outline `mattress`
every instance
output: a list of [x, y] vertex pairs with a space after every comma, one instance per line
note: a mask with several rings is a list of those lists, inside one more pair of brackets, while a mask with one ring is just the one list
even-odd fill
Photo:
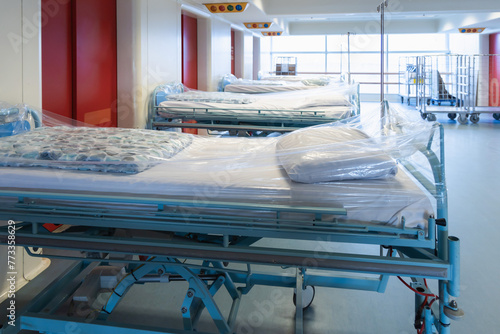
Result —
[[229, 84], [224, 87], [224, 92], [244, 93], [248, 94], [255, 93], [263, 93], [286, 92], [291, 91], [313, 89], [318, 87], [314, 86], [308, 86], [299, 82], [297, 83], [285, 84], [281, 85], [275, 84], [268, 84], [270, 85], [262, 84], [257, 85], [253, 84]]
[[195, 109], [208, 109], [216, 111], [222, 111], [226, 114], [233, 115], [237, 115], [261, 112], [268, 114], [282, 116], [291, 117], [299, 112], [309, 112], [317, 114], [319, 112], [326, 117], [333, 118], [343, 118], [349, 116], [353, 107], [349, 100], [348, 95], [343, 92], [336, 92], [327, 87], [323, 87], [312, 90], [278, 93], [251, 95], [228, 93], [219, 93], [192, 91], [180, 94], [175, 94], [168, 96], [168, 100], [160, 103], [158, 110], [161, 116], [168, 118], [172, 117], [170, 113], [188, 113]]
[[411, 176], [402, 169], [393, 177], [374, 180], [357, 180], [311, 184], [298, 183], [291, 180], [275, 156], [277, 138], [217, 138], [195, 137], [191, 144], [169, 160], [137, 174], [125, 174], [67, 170], [58, 170], [33, 167], [0, 167], [0, 189], [23, 189], [33, 191], [65, 191], [99, 193], [197, 200], [224, 201], [338, 208], [346, 208], [347, 217], [339, 217], [341, 221], [376, 223], [399, 226], [403, 215], [406, 221], [406, 227], [426, 228], [428, 218], [434, 211], [430, 195], [418, 186]]
[[345, 89], [347, 84], [335, 78], [326, 77], [310, 78], [299, 78], [293, 80], [286, 79], [282, 80], [262, 80], [228, 79], [228, 83], [224, 86], [224, 91], [227, 92], [251, 94], [254, 93], [263, 93], [286, 92], [301, 90], [317, 89], [317, 88], [330, 85], [331, 89]]

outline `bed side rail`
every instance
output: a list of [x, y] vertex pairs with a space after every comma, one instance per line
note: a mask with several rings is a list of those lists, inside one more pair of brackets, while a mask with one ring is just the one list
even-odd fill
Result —
[[[444, 167], [445, 163], [444, 158], [444, 130], [441, 124], [435, 123], [431, 134], [427, 145], [418, 147], [418, 150], [427, 160], [431, 170], [433, 179], [431, 179], [419, 170], [412, 161], [406, 159], [400, 160], [401, 163], [415, 178], [437, 201], [437, 214], [438, 218], [447, 219], [447, 193], [445, 177], [445, 171]], [[435, 140], [439, 140], [439, 152], [434, 152], [432, 147]]]
[[82, 226], [102, 226], [113, 228], [150, 229], [158, 231], [185, 232], [206, 234], [243, 236], [263, 238], [268, 237], [309, 240], [316, 240], [385, 245], [433, 248], [435, 221], [429, 218], [429, 233], [421, 229], [407, 228], [404, 223], [400, 226], [388, 226], [379, 222], [344, 222], [342, 218], [346, 216], [346, 210], [342, 208], [294, 206], [285, 205], [236, 203], [232, 202], [199, 201], [157, 198], [140, 198], [123, 196], [19, 191], [0, 191], [0, 196], [4, 197], [0, 211], [0, 219], [14, 219], [27, 222], [36, 222], [33, 229], [44, 223], [59, 224], [68, 224]]

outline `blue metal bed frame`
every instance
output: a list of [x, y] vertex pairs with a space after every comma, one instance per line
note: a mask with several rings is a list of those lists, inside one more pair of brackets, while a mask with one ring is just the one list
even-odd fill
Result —
[[[269, 110], [249, 109], [241, 110], [237, 115], [228, 113], [227, 111], [239, 110], [236, 106], [234, 109], [214, 108], [195, 108], [189, 107], [183, 108], [177, 107], [173, 110], [159, 106], [160, 103], [167, 100], [168, 94], [164, 90], [165, 87], [169, 87], [170, 93], [182, 93], [185, 87], [181, 84], [167, 85], [157, 86], [151, 96], [149, 103], [148, 129], [182, 128], [203, 129], [221, 131], [230, 131], [231, 134], [240, 134], [245, 131], [252, 132], [253, 136], [257, 133], [262, 136], [275, 132], [290, 132], [298, 129], [304, 127], [339, 121], [341, 119], [337, 117], [327, 117], [324, 111], [282, 110]], [[359, 115], [360, 108], [359, 91], [359, 84], [357, 84], [356, 94], [349, 97], [355, 107], [350, 116]], [[157, 114], [160, 109], [172, 115], [172, 118], [165, 119]], [[287, 111], [288, 115], [277, 115], [272, 113], [278, 111]], [[175, 122], [174, 119], [185, 121], [189, 120], [196, 121], [196, 123]]]
[[[401, 163], [437, 200], [437, 217], [428, 219], [428, 230], [406, 228], [403, 223], [401, 228], [380, 225], [341, 223], [336, 219], [328, 221], [322, 220], [322, 215], [346, 215], [344, 208], [326, 208], [186, 200], [106, 194], [99, 195], [64, 192], [39, 192], [11, 189], [0, 189], [0, 220], [17, 220], [16, 243], [21, 246], [82, 251], [82, 257], [50, 256], [75, 260], [74, 264], [18, 314], [15, 327], [5, 325], [0, 334], [16, 333], [22, 330], [34, 330], [46, 333], [66, 333], [69, 327], [82, 333], [193, 333], [201, 313], [205, 307], [220, 333], [233, 333], [240, 301], [255, 285], [296, 288], [296, 312], [295, 319], [296, 333], [303, 333], [303, 306], [311, 302], [303, 300], [304, 291], [311, 286], [342, 288], [384, 292], [390, 276], [410, 276], [413, 288], [422, 293], [431, 294], [423, 279], [434, 279], [439, 281], [438, 301], [422, 310], [423, 296], [415, 293], [415, 320], [417, 327], [426, 324], [424, 333], [450, 333], [450, 321], [464, 315], [453, 298], [459, 296], [459, 238], [448, 236], [447, 219], [447, 199], [444, 170], [443, 127], [436, 125], [435, 133], [440, 135], [441, 151], [437, 155], [430, 149], [435, 136], [431, 137], [428, 146], [420, 149], [432, 166], [434, 181], [430, 181], [408, 162]], [[183, 320], [184, 330], [111, 323], [106, 320], [128, 289], [136, 283], [185, 281], [190, 283], [179, 313]], [[88, 319], [56, 314], [91, 271], [99, 265], [106, 265], [127, 262], [127, 275], [114, 289], [107, 303]], [[380, 245], [380, 255], [322, 252], [310, 250], [255, 246], [255, 242], [265, 238], [357, 243]], [[213, 296], [224, 288], [232, 299], [231, 309], [227, 317], [222, 313]], [[66, 224], [72, 227], [61, 233], [51, 233], [41, 227], [43, 223]], [[147, 255], [141, 260], [112, 260], [108, 254]], [[282, 213], [310, 213], [315, 219], [283, 218]], [[0, 229], [0, 244], [7, 244], [9, 234], [6, 226]], [[275, 218], [257, 219], [253, 212], [271, 212]], [[363, 273], [379, 275], [375, 277], [344, 276], [348, 273]], [[276, 272], [276, 268], [295, 268], [295, 274]], [[128, 231], [132, 237], [114, 236], [117, 229]], [[251, 270], [254, 263], [270, 269], [259, 272]], [[233, 263], [246, 263], [246, 270], [234, 269]], [[148, 231], [156, 231], [155, 237], [147, 236]], [[342, 272], [342, 276], [333, 276], [331, 272]], [[205, 209], [218, 210], [207, 214]]]

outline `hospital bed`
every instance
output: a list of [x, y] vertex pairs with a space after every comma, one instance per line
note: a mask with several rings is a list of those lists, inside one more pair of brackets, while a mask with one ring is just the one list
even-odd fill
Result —
[[[149, 108], [149, 117], [148, 128], [153, 129], [178, 128], [192, 128], [212, 130], [227, 130], [239, 134], [246, 131], [264, 136], [274, 132], [288, 132], [303, 127], [332, 122], [347, 118], [359, 113], [359, 85], [328, 86], [302, 91], [259, 94], [241, 94], [221, 92], [205, 92], [187, 89], [181, 84], [159, 85], [154, 91], [151, 97]], [[194, 120], [196, 124], [185, 122]]]
[[253, 80], [238, 78], [231, 74], [222, 77], [217, 90], [223, 92], [244, 93], [249, 94], [282, 92], [312, 89], [328, 85], [337, 86], [341, 86], [346, 84], [345, 80], [341, 78], [322, 76], [324, 77], [303, 78], [292, 80], [288, 78], [273, 79]]
[[[69, 330], [81, 333], [192, 333], [196, 328], [202, 311], [206, 309], [219, 333], [234, 333], [241, 329], [236, 317], [243, 297], [258, 286], [284, 287], [294, 291], [296, 333], [303, 333], [303, 311], [313, 302], [315, 286], [384, 292], [390, 276], [410, 277], [408, 285], [415, 294], [415, 325], [419, 333], [450, 333], [450, 321], [463, 315], [454, 298], [459, 296], [459, 239], [448, 235], [447, 199], [444, 170], [443, 128], [438, 124], [406, 122], [403, 115], [391, 115], [378, 122], [357, 119], [303, 129], [275, 138], [215, 138], [160, 131], [64, 127], [46, 128], [0, 140], [0, 219], [15, 221], [15, 240], [18, 245], [66, 250], [53, 258], [75, 259], [73, 264], [16, 316], [15, 326], [4, 326], [2, 334], [31, 330], [47, 333], [65, 333]], [[177, 308], [183, 328], [167, 328], [110, 321], [113, 311], [132, 286], [141, 283], [158, 290], [158, 284], [174, 284], [185, 282], [188, 286], [182, 303]], [[217, 304], [216, 293], [228, 296], [231, 308]], [[357, 244], [378, 246], [377, 252], [355, 251]], [[62, 229], [51, 233], [42, 227], [43, 223], [62, 224]], [[13, 229], [1, 228], [0, 243], [7, 243]], [[439, 286], [437, 295], [430, 291], [426, 279], [436, 280]], [[320, 243], [339, 246], [324, 250], [317, 247]], [[33, 147], [40, 155], [34, 158]]]

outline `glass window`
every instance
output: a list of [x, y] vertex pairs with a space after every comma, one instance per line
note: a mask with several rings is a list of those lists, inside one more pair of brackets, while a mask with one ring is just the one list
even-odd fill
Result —
[[273, 69], [272, 68], [272, 58], [270, 53], [261, 53], [261, 62], [260, 60], [261, 69], [263, 76], [268, 76]]
[[325, 72], [325, 53], [309, 54], [302, 54], [282, 53], [276, 54], [275, 52], [273, 61], [275, 64], [278, 57], [297, 57], [297, 72], [321, 72], [321, 73]]
[[[297, 57], [297, 71], [301, 74], [305, 72], [313, 72], [346, 73], [349, 67], [348, 54], [348, 35], [285, 36], [268, 39], [263, 39], [261, 67], [274, 71], [275, 62], [277, 57]], [[385, 36], [388, 53], [386, 53], [386, 74], [387, 92], [397, 94], [398, 87], [401, 57], [446, 54], [454, 41], [445, 34], [394, 34]], [[381, 66], [380, 51], [380, 34], [358, 34], [349, 36], [349, 45], [351, 53], [350, 62], [350, 69], [353, 80], [361, 83], [361, 93], [380, 93], [380, 70]], [[449, 64], [441, 63], [434, 66], [444, 73], [448, 70]]]
[[354, 53], [353, 55], [351, 52], [351, 58], [350, 62], [351, 66], [351, 72], [359, 72], [380, 73], [381, 61], [379, 53], [366, 53], [358, 54]]
[[[380, 52], [381, 44], [380, 35], [358, 34], [360, 35], [350, 35], [350, 48], [351, 52], [356, 51], [373, 51]], [[347, 50], [347, 47], [344, 48]]]
[[327, 38], [327, 44], [328, 52], [334, 52], [347, 51], [347, 36], [341, 35], [328, 35]]
[[347, 68], [346, 55], [341, 55], [340, 53], [336, 53], [334, 54], [328, 54], [327, 59], [327, 72], [332, 72], [339, 73], [346, 72]]
[[313, 35], [311, 36], [284, 36], [273, 38], [272, 44], [273, 52], [325, 52], [325, 35]]
[[389, 52], [394, 51], [447, 51], [447, 47], [446, 34], [393, 34], [388, 36], [388, 48]]

